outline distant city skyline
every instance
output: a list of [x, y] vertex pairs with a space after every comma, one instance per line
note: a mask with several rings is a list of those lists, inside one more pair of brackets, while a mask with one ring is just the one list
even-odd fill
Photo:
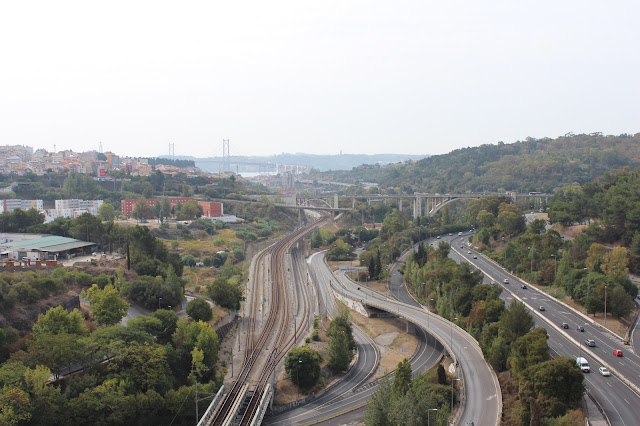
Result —
[[397, 2], [331, 1], [312, 3], [287, 0], [275, 3], [197, 2], [177, 3], [116, 1], [105, 4], [85, 2], [9, 2], [0, 6], [0, 36], [3, 40], [0, 74], [0, 145], [29, 145], [35, 149], [84, 151], [102, 148], [122, 155], [151, 157], [169, 154], [169, 143], [175, 143], [175, 156], [222, 156], [222, 139], [230, 139], [232, 156], [265, 156], [283, 153], [332, 154], [371, 154], [392, 153], [416, 155], [444, 154], [459, 148], [576, 133], [632, 134], [640, 131], [640, 82], [635, 72], [640, 66], [640, 28], [635, 22], [640, 13], [640, 1], [507, 2], [503, 0], [438, 2], [407, 0]]

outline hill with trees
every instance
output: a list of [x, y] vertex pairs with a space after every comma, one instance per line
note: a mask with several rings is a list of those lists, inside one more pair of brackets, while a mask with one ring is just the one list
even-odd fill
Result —
[[508, 144], [501, 142], [494, 145], [487, 144], [476, 147], [457, 149], [447, 154], [432, 156], [419, 160], [385, 166], [375, 165], [363, 165], [348, 171], [338, 171], [314, 174], [312, 179], [356, 183], [362, 181], [378, 183], [382, 189], [393, 188], [396, 192], [411, 193], [415, 191], [436, 193], [497, 191], [540, 192], [551, 192], [557, 187], [576, 182], [580, 184], [590, 182], [610, 171], [627, 166], [634, 169], [640, 166], [640, 132], [634, 135], [622, 134], [617, 136], [595, 133], [575, 135], [571, 134], [556, 138], [527, 139]]

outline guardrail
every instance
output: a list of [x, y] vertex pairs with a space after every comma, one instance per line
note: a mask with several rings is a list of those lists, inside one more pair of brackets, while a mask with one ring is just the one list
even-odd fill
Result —
[[211, 418], [221, 399], [224, 392], [224, 385], [222, 385], [214, 398], [211, 402], [207, 409], [197, 424], [197, 426], [203, 426], [207, 424]]

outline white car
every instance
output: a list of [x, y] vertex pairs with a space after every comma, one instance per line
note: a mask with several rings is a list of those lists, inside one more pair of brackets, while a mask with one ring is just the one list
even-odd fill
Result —
[[605, 367], [600, 367], [598, 371], [603, 376], [609, 376], [611, 375], [609, 370]]

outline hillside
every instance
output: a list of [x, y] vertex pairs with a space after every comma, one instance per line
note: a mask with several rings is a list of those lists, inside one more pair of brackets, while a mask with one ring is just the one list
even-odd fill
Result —
[[539, 139], [529, 138], [509, 144], [502, 143], [455, 150], [447, 154], [432, 156], [416, 161], [385, 166], [365, 165], [357, 167], [350, 171], [338, 171], [315, 174], [312, 178], [319, 180], [333, 180], [350, 183], [360, 180], [379, 183], [382, 188], [399, 187], [403, 193], [421, 192], [496, 191], [510, 191], [527, 192], [531, 191], [550, 192], [555, 188], [566, 184], [591, 182], [607, 173], [625, 166], [635, 169], [640, 165], [640, 132], [633, 135], [606, 136], [597, 133], [564, 136], [554, 139], [547, 138]]

